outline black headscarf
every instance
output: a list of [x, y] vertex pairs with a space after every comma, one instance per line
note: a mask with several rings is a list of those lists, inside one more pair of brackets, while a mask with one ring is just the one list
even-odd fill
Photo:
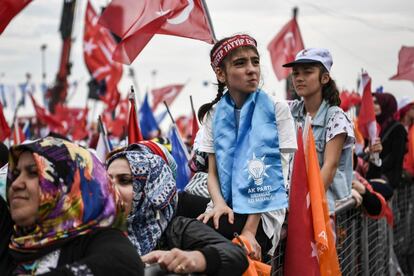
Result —
[[381, 127], [381, 131], [384, 131], [391, 122], [394, 121], [394, 115], [396, 112], [398, 108], [397, 102], [395, 98], [392, 94], [388, 93], [373, 93], [373, 95], [377, 100], [377, 101], [381, 108], [381, 113], [375, 117], [378, 123], [379, 123]]

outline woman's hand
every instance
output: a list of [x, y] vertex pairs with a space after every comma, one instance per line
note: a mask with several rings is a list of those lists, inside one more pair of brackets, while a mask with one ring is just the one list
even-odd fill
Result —
[[175, 248], [168, 251], [163, 251], [159, 250], [153, 251], [145, 255], [141, 258], [143, 262], [148, 264], [157, 263], [168, 271], [181, 274], [187, 273], [191, 273], [204, 272], [206, 269], [206, 260], [203, 254], [199, 251], [185, 251]]
[[247, 239], [251, 246], [252, 251], [249, 254], [250, 257], [255, 260], [261, 260], [261, 247], [257, 241], [255, 237], [255, 234], [248, 230], [244, 229], [243, 230], [241, 234], [243, 236]]
[[352, 183], [352, 188], [356, 190], [358, 193], [362, 195], [365, 194], [366, 190], [365, 186], [359, 181], [357, 180], [353, 180]]
[[234, 224], [234, 214], [232, 209], [224, 202], [223, 203], [215, 204], [212, 210], [204, 213], [196, 218], [204, 223], [207, 223], [212, 217], [215, 229], [219, 229], [219, 220], [222, 215], [228, 215], [228, 220], [230, 224]]
[[368, 150], [370, 154], [377, 153], [381, 153], [383, 148], [382, 147], [381, 140], [378, 136], [377, 138], [375, 138], [374, 142], [370, 145]]
[[358, 191], [353, 188], [352, 187], [351, 194], [354, 199], [355, 199], [356, 203], [356, 207], [359, 207], [362, 203], [363, 200], [361, 195]]

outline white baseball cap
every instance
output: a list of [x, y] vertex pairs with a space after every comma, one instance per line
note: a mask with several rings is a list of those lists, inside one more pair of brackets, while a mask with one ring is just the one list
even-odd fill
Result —
[[333, 63], [332, 57], [330, 53], [327, 49], [323, 48], [306, 48], [308, 49], [304, 49], [297, 53], [297, 54], [294, 61], [283, 65], [283, 67], [292, 67], [299, 64], [312, 63], [316, 63], [318, 62], [322, 64], [327, 70], [329, 73]]

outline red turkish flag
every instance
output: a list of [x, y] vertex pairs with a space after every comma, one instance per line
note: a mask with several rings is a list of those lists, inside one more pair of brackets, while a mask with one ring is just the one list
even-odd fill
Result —
[[31, 0], [1, 0], [0, 3], [0, 34], [2, 33], [13, 18], [31, 2]]
[[114, 119], [113, 120], [112, 113], [112, 112], [105, 111], [102, 115], [102, 120], [106, 127], [109, 134], [116, 137], [121, 138], [123, 137], [126, 132], [128, 121], [128, 102], [129, 104], [128, 98], [127, 98], [120, 100], [120, 101], [118, 105], [118, 112]]
[[166, 105], [171, 105], [171, 104], [182, 90], [184, 86], [183, 84], [172, 84], [174, 85], [169, 85], [161, 88], [155, 89], [154, 88], [151, 92], [153, 99], [153, 104], [152, 109], [154, 112], [158, 105], [164, 101], [168, 104]]
[[303, 142], [302, 131], [300, 128], [297, 135], [298, 149], [295, 155], [293, 167], [290, 193], [289, 198], [289, 207], [287, 237], [286, 249], [285, 253], [284, 272], [284, 276], [309, 275], [320, 275], [319, 265], [317, 257], [317, 247], [313, 237], [314, 235], [312, 216], [310, 205], [310, 199], [308, 185], [308, 181]]
[[363, 89], [361, 102], [360, 109], [358, 116], [358, 128], [365, 139], [371, 139], [377, 137], [378, 131], [375, 113], [371, 88], [371, 79], [367, 73], [363, 73], [362, 75], [360, 87]]
[[87, 121], [88, 109], [87, 107], [83, 108], [70, 108], [59, 103], [55, 108], [56, 111], [54, 116], [61, 122], [68, 126], [68, 134], [72, 135], [72, 140], [76, 141], [81, 140], [88, 136], [89, 134], [87, 127]]
[[29, 94], [30, 97], [34, 108], [35, 110], [36, 116], [39, 121], [48, 126], [51, 130], [55, 131], [64, 135], [66, 135], [67, 125], [65, 128], [64, 123], [54, 116], [47, 111], [47, 110], [40, 106], [38, 104], [34, 98], [32, 94]]
[[129, 116], [128, 125], [128, 144], [131, 144], [136, 143], [143, 140], [143, 137], [139, 127], [139, 122], [137, 118], [136, 107], [135, 109], [134, 99], [130, 99], [130, 104], [131, 104]]
[[400, 49], [399, 54], [399, 61], [397, 74], [391, 77], [390, 80], [405, 80], [414, 81], [414, 47], [404, 47], [404, 46]]
[[115, 49], [117, 44], [109, 31], [105, 28], [98, 24], [98, 18], [97, 14], [90, 3], [88, 2], [85, 14], [84, 44], [83, 46], [85, 63], [92, 77], [98, 82], [105, 81], [106, 87], [106, 93], [101, 96], [101, 100], [107, 104], [109, 110], [112, 111], [118, 103], [120, 98], [120, 94], [118, 90], [117, 85], [122, 76], [123, 69], [121, 64], [112, 60], [111, 54]]
[[214, 43], [215, 38], [208, 17], [208, 13], [204, 5], [202, 0], [177, 0], [173, 1], [159, 0], [144, 0], [140, 1], [132, 0], [113, 0], [101, 16], [99, 23], [108, 28], [122, 39], [121, 43], [117, 47], [113, 55], [113, 59], [130, 65], [133, 61], [155, 34], [163, 34], [190, 38], [204, 41], [208, 43]]
[[18, 120], [15, 120], [15, 122], [13, 132], [13, 141], [14, 145], [16, 145], [20, 144], [26, 140], [26, 138], [21, 127], [20, 126]]
[[273, 39], [268, 45], [267, 49], [269, 51], [272, 63], [273, 69], [275, 73], [278, 80], [286, 79], [289, 75], [291, 69], [282, 67], [282, 65], [290, 62], [294, 61], [296, 55], [300, 50], [304, 49], [304, 44], [301, 35], [299, 27], [295, 18], [292, 18]]
[[183, 139], [183, 140], [187, 140], [188, 137], [191, 137], [192, 125], [192, 118], [191, 116], [181, 115], [183, 116], [179, 116], [175, 121], [178, 130], [180, 135]]
[[0, 103], [0, 141], [4, 141], [6, 139], [10, 137], [11, 131], [11, 130], [5, 118], [3, 111], [3, 106], [1, 102]]

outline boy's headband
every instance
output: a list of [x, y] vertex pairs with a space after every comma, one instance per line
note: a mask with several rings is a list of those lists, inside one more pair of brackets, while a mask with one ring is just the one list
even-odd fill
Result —
[[226, 56], [232, 51], [237, 48], [245, 46], [252, 46], [257, 47], [257, 45], [256, 40], [251, 37], [248, 35], [236, 35], [224, 41], [213, 53], [211, 59], [211, 66], [214, 68], [219, 66], [219, 65]]

